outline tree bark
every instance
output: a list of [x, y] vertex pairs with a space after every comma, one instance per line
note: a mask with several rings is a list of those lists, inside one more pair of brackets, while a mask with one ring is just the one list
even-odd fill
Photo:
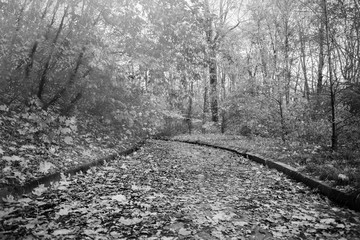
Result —
[[188, 98], [188, 104], [187, 117], [188, 133], [191, 134], [192, 134], [192, 127], [193, 129], [192, 122], [192, 116], [193, 102], [193, 98], [194, 90], [193, 83], [194, 82], [190, 81], [190, 86]]
[[291, 81], [290, 58], [289, 54], [290, 54], [289, 34], [289, 29], [288, 31], [289, 25], [288, 27], [288, 23], [286, 20], [285, 27], [285, 50], [284, 48], [285, 54], [285, 96], [286, 104], [287, 106], [290, 102], [290, 81]]
[[28, 81], [30, 77], [31, 70], [33, 66], [34, 61], [34, 57], [38, 46], [38, 41], [35, 41], [31, 50], [28, 57], [28, 62], [25, 68], [24, 77], [25, 77], [25, 81]]
[[279, 108], [280, 119], [281, 127], [281, 138], [284, 143], [286, 142], [286, 138], [287, 132], [285, 119], [284, 114], [283, 100], [281, 96], [279, 99], [280, 100], [277, 100]]
[[211, 51], [209, 63], [210, 86], [210, 92], [211, 112], [211, 120], [214, 122], [218, 122], [218, 100], [217, 81], [217, 68], [216, 55], [216, 51], [213, 49], [209, 50]]
[[[226, 97], [226, 87], [225, 85], [226, 75], [224, 67], [222, 71], [221, 84], [222, 94], [221, 99], [223, 103]], [[221, 109], [221, 133], [224, 134], [226, 129], [226, 112], [223, 105], [223, 107]]]
[[323, 84], [323, 77], [324, 59], [324, 21], [322, 18], [321, 21], [319, 29], [319, 56], [318, 65], [317, 84], [317, 93], [319, 96], [322, 92]]
[[61, 110], [61, 115], [64, 116], [69, 116], [71, 112], [74, 108], [78, 102], [83, 96], [82, 92], [80, 92], [75, 95], [75, 96], [66, 107]]
[[213, 17], [210, 11], [209, 0], [204, 0], [205, 20], [205, 31], [208, 50], [207, 55], [208, 60], [208, 64], [210, 88], [210, 92], [209, 96], [210, 100], [211, 118], [212, 122], [218, 122], [218, 110], [217, 87], [217, 63], [216, 54], [217, 48], [216, 39], [213, 27]]
[[204, 83], [204, 87], [203, 102], [203, 106], [202, 123], [202, 133], [205, 134], [206, 132], [205, 125], [207, 120], [208, 106], [208, 93], [207, 80], [205, 79]]
[[[304, 38], [304, 33], [302, 29], [299, 29], [299, 36], [301, 51], [301, 64], [303, 72], [304, 82], [304, 90], [303, 95], [309, 102], [310, 98], [310, 91], [308, 81], [307, 73], [306, 54], [306, 50], [305, 48], [306, 46]], [[302, 28], [301, 26], [300, 28]]]
[[338, 139], [336, 123], [336, 108], [335, 110], [336, 104], [335, 86], [334, 82], [332, 68], [332, 59], [330, 41], [330, 31], [329, 20], [328, 15], [327, 4], [326, 0], [323, 0], [324, 22], [325, 26], [326, 38], [327, 51], [328, 69], [330, 94], [331, 116], [331, 127], [332, 131], [331, 142], [331, 148], [335, 151], [337, 150], [338, 146]]

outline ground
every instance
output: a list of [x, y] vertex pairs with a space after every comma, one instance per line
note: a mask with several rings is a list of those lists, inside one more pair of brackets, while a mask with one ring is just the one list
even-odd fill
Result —
[[271, 138], [265, 138], [257, 136], [252, 136], [248, 137], [239, 135], [221, 134], [193, 134], [191, 135], [185, 134], [174, 137], [174, 139], [182, 140], [199, 141], [206, 143], [220, 145], [226, 147], [232, 148], [241, 152], [248, 152], [289, 165], [298, 171], [312, 177], [325, 182], [329, 185], [339, 190], [355, 196], [360, 196], [360, 153], [356, 151], [343, 150], [335, 152], [325, 146], [321, 146], [313, 143], [295, 142], [282, 142], [281, 139]]
[[106, 124], [100, 119], [86, 115], [76, 117], [66, 117], [60, 116], [54, 113], [50, 113], [37, 109], [34, 113], [29, 110], [17, 111], [4, 111], [0, 107], [0, 197], [2, 190], [23, 185], [47, 175], [57, 172], [63, 172], [77, 166], [85, 164], [124, 150], [132, 146], [143, 139], [145, 137], [138, 134], [128, 134], [120, 129], [115, 125]]
[[0, 213], [0, 238], [5, 239], [69, 239], [73, 238], [80, 239], [343, 239], [360, 239], [360, 214], [347, 209], [338, 207], [301, 184], [294, 182], [278, 172], [267, 168], [225, 151], [181, 143], [150, 140], [138, 152], [126, 157], [121, 157], [100, 167], [93, 168], [85, 174], [81, 174], [68, 178], [64, 176], [62, 181], [53, 185], [51, 189], [39, 188], [18, 200], [8, 197]]

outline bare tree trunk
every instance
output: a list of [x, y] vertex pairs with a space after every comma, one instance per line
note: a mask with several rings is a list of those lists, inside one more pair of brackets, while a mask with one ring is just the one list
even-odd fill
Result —
[[206, 131], [205, 127], [208, 110], [208, 91], [207, 82], [205, 78], [204, 81], [205, 79], [204, 83], [204, 87], [203, 102], [203, 106], [202, 123], [202, 133], [205, 134], [206, 132]]
[[296, 94], [297, 93], [297, 89], [299, 85], [300, 75], [300, 70], [301, 72], [300, 68], [301, 68], [299, 65], [298, 67], [295, 80], [294, 93]]
[[323, 83], [323, 77], [324, 59], [324, 21], [325, 20], [321, 19], [321, 23], [319, 29], [319, 55], [318, 66], [317, 85], [317, 93], [318, 95], [322, 93]]
[[281, 138], [284, 143], [286, 142], [286, 134], [287, 136], [286, 124], [284, 114], [283, 104], [283, 100], [281, 96], [277, 101], [279, 108], [280, 119], [281, 127]]
[[290, 59], [289, 55], [290, 51], [289, 39], [288, 22], [286, 22], [285, 27], [285, 66], [286, 66], [285, 73], [285, 96], [286, 104], [288, 105], [290, 101], [290, 84], [291, 78], [290, 63]]
[[336, 104], [335, 85], [333, 77], [332, 68], [332, 59], [330, 41], [330, 30], [327, 6], [326, 0], [323, 0], [323, 6], [325, 26], [326, 38], [327, 51], [328, 63], [328, 69], [330, 93], [331, 115], [331, 127], [332, 131], [331, 142], [331, 146], [334, 151], [336, 151], [338, 147], [338, 138], [336, 124], [336, 113], [335, 106]]
[[[223, 103], [226, 97], [226, 87], [225, 85], [226, 75], [224, 67], [223, 70], [221, 80], [222, 94], [221, 99]], [[223, 105], [223, 107], [221, 109], [221, 133], [223, 134], [225, 133], [226, 125], [226, 112]]]
[[190, 81], [190, 86], [188, 99], [188, 103], [187, 120], [188, 130], [189, 134], [192, 134], [192, 127], [193, 129], [192, 122], [192, 116], [193, 100], [193, 96], [194, 92], [193, 81]]
[[216, 46], [216, 42], [215, 35], [213, 27], [213, 17], [210, 10], [209, 0], [204, 0], [205, 20], [205, 29], [206, 39], [208, 47], [208, 64], [210, 88], [210, 92], [209, 96], [210, 100], [211, 118], [213, 122], [218, 122], [218, 111], [217, 88], [217, 71]]
[[[299, 29], [299, 37], [301, 48], [301, 64], [303, 72], [304, 80], [304, 91], [303, 95], [309, 102], [310, 98], [310, 91], [308, 81], [307, 71], [306, 56], [306, 51], [305, 46], [306, 48], [304, 37], [304, 33], [302, 29]], [[301, 26], [300, 28], [302, 28]]]
[[30, 73], [33, 66], [34, 61], [34, 57], [38, 46], [38, 41], [35, 41], [31, 50], [28, 57], [28, 62], [25, 68], [24, 77], [26, 82], [27, 81], [28, 81], [30, 77]]
[[78, 102], [83, 96], [84, 95], [80, 92], [78, 93], [77, 93], [73, 99], [72, 99], [68, 105], [61, 110], [61, 115], [65, 116], [69, 116], [71, 112], [75, 107]]
[[216, 53], [214, 49], [211, 49], [210, 60], [209, 65], [210, 85], [210, 92], [211, 114], [212, 118], [211, 118], [213, 122], [218, 122], [218, 101], [217, 82], [217, 70]]

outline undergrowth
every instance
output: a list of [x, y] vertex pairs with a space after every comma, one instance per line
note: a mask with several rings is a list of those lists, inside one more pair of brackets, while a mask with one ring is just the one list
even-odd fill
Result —
[[0, 106], [0, 170], [0, 188], [10, 187], [16, 185], [22, 185], [30, 181], [51, 173], [59, 171], [61, 172], [82, 164], [87, 163], [116, 152], [122, 151], [136, 142], [140, 141], [141, 135], [123, 131], [116, 126], [104, 123], [100, 118], [84, 114], [77, 116], [68, 117], [59, 115], [54, 111], [44, 111], [35, 104], [22, 108], [16, 108], [10, 109], [4, 105]]

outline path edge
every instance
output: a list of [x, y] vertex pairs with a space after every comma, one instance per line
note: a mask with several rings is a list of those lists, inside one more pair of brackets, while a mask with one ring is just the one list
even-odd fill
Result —
[[238, 150], [231, 148], [227, 147], [196, 140], [195, 141], [187, 140], [182, 140], [166, 138], [163, 138], [159, 140], [178, 142], [210, 147], [224, 150], [229, 151], [244, 157], [252, 161], [259, 163], [263, 165], [277, 170], [283, 173], [292, 179], [303, 183], [309, 187], [313, 189], [317, 189], [319, 193], [326, 197], [335, 203], [341, 206], [345, 206], [353, 210], [360, 212], [360, 194], [354, 195], [346, 193], [332, 187], [325, 183], [310, 177], [309, 176], [299, 172], [292, 167], [286, 164], [272, 160], [256, 154], [249, 152], [242, 152]]
[[114, 160], [117, 156], [126, 156], [140, 149], [144, 144], [146, 140], [141, 140], [135, 144], [131, 147], [123, 151], [116, 153], [114, 153], [91, 162], [79, 165], [65, 171], [58, 171], [54, 173], [38, 178], [27, 183], [23, 185], [19, 185], [5, 188], [0, 190], [0, 203], [3, 202], [3, 198], [5, 198], [9, 195], [20, 197], [24, 194], [30, 193], [32, 190], [40, 185], [44, 184], [45, 186], [49, 186], [53, 182], [60, 181], [62, 173], [66, 176], [72, 176], [80, 172], [85, 172], [89, 169], [96, 166], [101, 166], [106, 162]]

